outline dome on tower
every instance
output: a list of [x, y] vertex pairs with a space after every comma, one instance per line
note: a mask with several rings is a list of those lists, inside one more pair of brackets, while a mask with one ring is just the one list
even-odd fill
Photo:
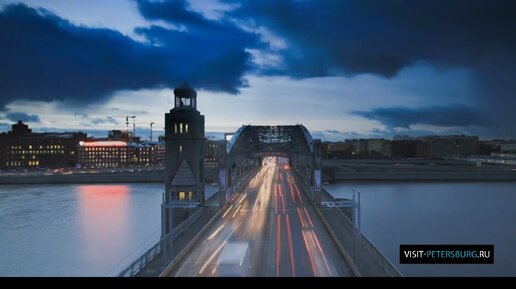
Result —
[[192, 88], [186, 83], [183, 83], [183, 84], [179, 86], [174, 89], [174, 94], [176, 97], [185, 98], [195, 98], [197, 95], [196, 91]]

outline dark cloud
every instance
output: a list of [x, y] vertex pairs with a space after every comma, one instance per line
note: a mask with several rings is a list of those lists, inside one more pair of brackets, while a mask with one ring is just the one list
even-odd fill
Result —
[[288, 40], [290, 47], [285, 53], [287, 69], [290, 73], [297, 73], [302, 76], [324, 76], [339, 71], [350, 74], [365, 73], [372, 73], [389, 77], [393, 76], [403, 68], [419, 61], [428, 61], [437, 65], [470, 67], [483, 61], [490, 55], [495, 55], [500, 53], [515, 56], [516, 39], [513, 35], [516, 16], [516, 1], [496, 1], [468, 0], [445, 1], [363, 0], [337, 1], [332, 0], [306, 1], [291, 0], [281, 1], [270, 0], [256, 1], [248, 0], [231, 14], [235, 17], [253, 19], [257, 23], [264, 25]]
[[[103, 101], [110, 97], [113, 92], [124, 89], [134, 90], [143, 88], [164, 87], [172, 87], [184, 81], [190, 82], [194, 87], [215, 91], [224, 91], [234, 93], [245, 84], [242, 79], [243, 73], [247, 70], [250, 57], [244, 48], [258, 38], [238, 30], [230, 23], [213, 22], [197, 20], [194, 26], [181, 31], [171, 30], [156, 26], [138, 29], [137, 33], [147, 38], [151, 43], [143, 44], [112, 30], [87, 28], [82, 26], [76, 26], [46, 10], [30, 8], [22, 4], [5, 5], [0, 13], [0, 107], [14, 100], [37, 100], [41, 101], [62, 100], [80, 104]], [[163, 13], [168, 12], [181, 13], [202, 19], [193, 12], [187, 12], [183, 2], [167, 10], [163, 8]], [[139, 5], [148, 17], [153, 17], [152, 4], [140, 1]]]
[[389, 128], [410, 128], [411, 125], [420, 124], [447, 127], [488, 126], [492, 123], [480, 114], [478, 110], [472, 107], [460, 106], [432, 106], [430, 107], [414, 108], [400, 107], [378, 108], [367, 111], [353, 111], [352, 114], [358, 115], [369, 119], [376, 120], [380, 122]]
[[[285, 39], [289, 47], [283, 51], [283, 66], [276, 69], [261, 72], [267, 74], [286, 74], [296, 77], [315, 77], [340, 74], [351, 75], [370, 73], [390, 78], [396, 75], [403, 68], [419, 63], [425, 63], [440, 68], [463, 68], [470, 69], [481, 93], [480, 103], [486, 116], [496, 116], [499, 125], [515, 133], [515, 128], [508, 125], [516, 122], [516, 114], [512, 113], [516, 104], [514, 76], [516, 72], [516, 2], [509, 0], [457, 0], [453, 1], [357, 0], [341, 1], [327, 0], [311, 1], [287, 0], [283, 1], [267, 0], [253, 1], [243, 1], [240, 7], [231, 13], [233, 17], [249, 20], [270, 29]], [[469, 95], [457, 95], [456, 98], [467, 98]], [[238, 2], [229, 0], [225, 2]]]
[[40, 120], [39, 116], [35, 115], [31, 115], [21, 112], [11, 112], [6, 114], [6, 118], [11, 121], [15, 122], [20, 120], [24, 122], [31, 122], [36, 123], [40, 122]]

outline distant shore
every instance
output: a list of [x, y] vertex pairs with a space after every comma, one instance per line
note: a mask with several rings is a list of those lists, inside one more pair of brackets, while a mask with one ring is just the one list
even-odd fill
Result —
[[[370, 181], [374, 182], [393, 181], [490, 181], [494, 182], [507, 181], [516, 181], [516, 166], [504, 165], [488, 165], [477, 167], [473, 163], [457, 161], [431, 160], [421, 160], [323, 160], [323, 179], [330, 182], [349, 181]], [[147, 169], [112, 172], [108, 170], [93, 173], [75, 172], [71, 174], [34, 174], [28, 173], [0, 174], [0, 185], [19, 184], [59, 184], [82, 183], [160, 183], [164, 182], [164, 169]], [[218, 175], [216, 170], [212, 168], [206, 170], [207, 182]]]
[[46, 175], [12, 175], [6, 176], [0, 175], [0, 185], [15, 184], [59, 184], [82, 183], [143, 183], [164, 182], [164, 175], [162, 169], [158, 171], [126, 172], [122, 172], [112, 173], [108, 172], [94, 173], [76, 174], [64, 175], [60, 174]]
[[391, 160], [387, 159], [373, 160], [355, 160], [323, 160], [323, 178], [331, 182], [346, 181], [516, 181], [516, 166], [495, 164], [476, 166], [475, 163], [463, 161], [420, 159], [413, 159]]

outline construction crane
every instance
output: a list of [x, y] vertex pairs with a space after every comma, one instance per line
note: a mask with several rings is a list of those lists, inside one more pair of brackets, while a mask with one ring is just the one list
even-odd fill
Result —
[[129, 118], [132, 118], [133, 120], [133, 138], [135, 135], [135, 117], [137, 116], [126, 116], [126, 130], [127, 134], [129, 131]]

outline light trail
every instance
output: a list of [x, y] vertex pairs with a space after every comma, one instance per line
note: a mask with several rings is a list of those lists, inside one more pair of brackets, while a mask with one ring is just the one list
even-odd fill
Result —
[[282, 200], [282, 205], [283, 213], [285, 214], [286, 211], [285, 206], [285, 202], [284, 197], [281, 191], [281, 186], [279, 186], [280, 195]]
[[289, 244], [289, 248], [291, 260], [292, 276], [295, 277], [295, 267], [294, 256], [292, 239], [291, 232], [291, 228], [288, 214], [286, 214], [287, 231], [288, 235], [287, 234]]
[[296, 208], [297, 210], [298, 215], [302, 225], [302, 229], [306, 228], [305, 227], [305, 224], [302, 217], [301, 212], [299, 208]]
[[306, 209], [306, 207], [304, 207], [304, 210], [311, 226], [313, 229], [313, 224], [311, 219]]
[[314, 276], [317, 276], [317, 271], [315, 266], [314, 263], [313, 257], [310, 249], [308, 244], [306, 236], [305, 237], [306, 231], [304, 230], [302, 230], [302, 235], [305, 246], [306, 249], [309, 256], [309, 260], [313, 271]]
[[313, 237], [318, 248], [323, 258], [323, 260], [325, 264], [327, 270], [330, 275], [332, 274], [326, 258], [324, 251], [323, 251], [318, 239], [318, 238], [314, 231], [310, 232], [312, 233]]
[[279, 214], [277, 214], [277, 241], [276, 260], [276, 276], [279, 277], [279, 271], [281, 251], [281, 236], [280, 225], [281, 223]]

